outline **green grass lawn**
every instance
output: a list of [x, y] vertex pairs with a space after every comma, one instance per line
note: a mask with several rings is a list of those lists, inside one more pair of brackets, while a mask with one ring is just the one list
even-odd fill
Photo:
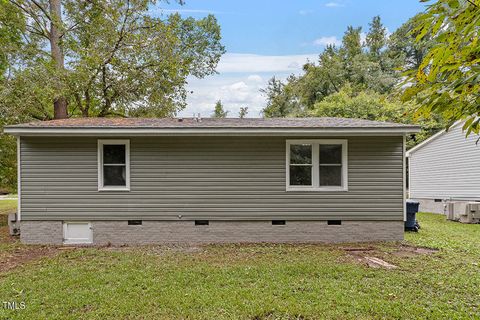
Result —
[[0, 215], [5, 214], [7, 214], [16, 210], [17, 206], [17, 200], [0, 200]]
[[0, 200], [0, 226], [2, 226], [7, 224], [7, 220], [6, 216], [10, 213], [15, 211], [17, 207], [17, 200]]
[[[372, 249], [364, 254], [377, 257], [396, 265], [396, 269], [374, 269], [359, 261], [356, 256], [344, 249], [346, 245], [212, 245], [195, 248], [183, 247], [99, 248], [56, 250], [55, 254], [27, 262], [12, 270], [0, 273], [0, 301], [25, 301], [26, 309], [15, 311], [0, 309], [0, 316], [15, 319], [232, 319], [465, 319], [480, 318], [480, 225], [466, 225], [445, 221], [443, 216], [420, 213], [419, 218], [422, 228], [419, 233], [408, 233], [404, 243], [381, 243], [360, 245]], [[440, 249], [432, 254], [416, 254], [407, 246], [419, 246]], [[10, 252], [22, 252], [26, 246], [17, 245]]]

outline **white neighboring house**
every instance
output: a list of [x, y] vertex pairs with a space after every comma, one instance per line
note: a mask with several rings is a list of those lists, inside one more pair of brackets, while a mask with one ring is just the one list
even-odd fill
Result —
[[457, 122], [447, 131], [443, 130], [406, 152], [409, 163], [409, 197], [420, 202], [420, 211], [439, 213], [446, 213], [448, 202], [480, 201], [480, 145], [479, 136], [471, 133], [467, 138], [462, 130], [463, 122]]

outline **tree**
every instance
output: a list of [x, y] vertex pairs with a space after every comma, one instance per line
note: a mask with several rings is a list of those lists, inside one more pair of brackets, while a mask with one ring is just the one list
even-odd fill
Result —
[[[291, 86], [287, 86], [280, 80], [273, 77], [268, 81], [267, 87], [260, 90], [266, 96], [267, 100], [267, 106], [261, 111], [265, 117], [284, 117], [288, 115], [298, 109], [298, 102], [296, 97], [292, 94], [291, 90]], [[286, 83], [294, 83], [296, 79], [294, 76], [290, 76]]]
[[356, 93], [350, 85], [346, 85], [337, 93], [335, 93], [316, 103], [313, 108], [306, 113], [298, 115], [302, 116], [327, 117], [336, 117], [357, 118], [378, 121], [382, 121], [402, 123], [412, 123], [421, 125], [423, 131], [407, 138], [407, 147], [409, 148], [421, 142], [433, 134], [440, 130], [443, 124], [441, 118], [437, 117], [419, 118], [413, 118], [413, 112], [418, 106], [412, 102], [406, 104], [401, 102], [398, 98], [379, 93], [371, 90], [367, 90]]
[[338, 49], [333, 46], [327, 46], [323, 53], [319, 54], [318, 65], [312, 63], [308, 63], [304, 65], [303, 69], [305, 73], [301, 76], [297, 78], [288, 78], [287, 88], [298, 97], [298, 108], [309, 108], [317, 101], [339, 90], [346, 80], [346, 72], [344, 63]]
[[480, 120], [479, 116], [480, 108], [480, 60], [479, 56], [480, 14], [480, 0], [438, 0], [427, 8], [426, 12], [418, 17], [417, 26], [413, 31], [418, 33], [416, 40], [420, 41], [428, 36], [434, 37], [434, 43], [423, 58], [421, 63], [416, 70], [410, 70], [405, 73], [407, 87], [402, 94], [405, 101], [415, 100], [420, 104], [415, 115], [427, 117], [434, 113], [442, 115], [447, 122], [447, 127], [451, 126], [455, 121], [466, 120], [463, 127], [468, 136], [471, 132], [480, 133]]
[[379, 121], [387, 121], [402, 122], [405, 115], [405, 109], [399, 101], [390, 100], [385, 96], [374, 91], [368, 90], [356, 93], [351, 86], [347, 84], [337, 93], [335, 93], [316, 103], [313, 109], [309, 111], [305, 114], [309, 116], [326, 117], [334, 117], [357, 118]]
[[423, 38], [416, 41], [419, 32], [414, 30], [421, 14], [418, 14], [410, 19], [399, 27], [393, 34], [391, 34], [388, 40], [388, 48], [385, 53], [394, 61], [394, 68], [400, 68], [405, 71], [410, 70], [417, 70], [421, 64], [422, 61], [433, 44], [434, 41], [428, 32]]
[[22, 45], [22, 35], [25, 25], [25, 21], [19, 11], [6, 0], [0, 0], [0, 78], [2, 81], [11, 66], [11, 65], [15, 63], [16, 57], [14, 53], [24, 52], [26, 48], [20, 48]]
[[352, 26], [348, 26], [346, 31], [343, 37], [342, 42], [341, 52], [344, 59], [347, 63], [353, 60], [354, 57], [362, 53], [361, 32], [362, 28], [360, 27], [355, 28]]
[[0, 129], [2, 133], [0, 133], [0, 191], [14, 192], [17, 188], [16, 155], [16, 141], [15, 137], [8, 135], [3, 134], [3, 130], [4, 125], [8, 124], [0, 113]]
[[239, 118], [243, 119], [244, 118], [245, 118], [248, 113], [248, 107], [240, 107], [239, 114]]
[[[210, 15], [201, 19], [183, 18], [178, 14], [172, 14], [163, 19], [150, 16], [147, 9], [153, 1], [145, 0], [116, 0], [84, 1], [62, 0], [63, 10], [58, 18], [60, 0], [38, 1], [12, 1], [8, 3], [23, 15], [25, 23], [24, 42], [35, 44], [35, 50], [19, 64], [13, 66], [0, 94], [17, 96], [25, 82], [29, 82], [31, 90], [11, 108], [22, 106], [32, 110], [39, 106], [25, 104], [40, 100], [38, 96], [42, 90], [48, 92], [58, 105], [62, 105], [64, 96], [69, 107], [69, 114], [87, 116], [166, 116], [174, 114], [185, 106], [186, 91], [185, 86], [188, 75], [201, 78], [214, 72], [224, 48], [220, 43], [220, 29], [214, 16]], [[42, 104], [44, 118], [51, 118], [51, 106]], [[50, 46], [53, 52], [47, 52]], [[12, 102], [16, 99], [6, 98]], [[66, 61], [63, 68], [62, 60]]]
[[381, 50], [386, 46], [387, 40], [386, 29], [381, 22], [380, 16], [375, 16], [369, 24], [370, 28], [366, 36], [366, 45], [368, 48], [371, 55], [376, 58], [379, 58], [381, 54]]
[[[12, 34], [18, 33], [23, 34], [21, 38], [17, 39], [20, 43], [23, 38], [25, 42], [36, 45], [38, 51], [42, 46], [47, 47], [39, 38], [44, 38], [48, 43], [48, 49], [44, 49], [44, 53], [50, 53], [52, 63], [51, 66], [58, 78], [64, 73], [64, 61], [63, 46], [64, 26], [62, 21], [61, 0], [37, 1], [18, 1], [10, 0], [9, 3], [3, 3], [3, 11], [11, 14], [4, 17], [2, 29], [5, 31], [10, 29]], [[56, 79], [57, 91], [58, 95], [53, 98], [54, 118], [67, 118], [67, 100], [63, 94], [62, 79]], [[22, 46], [17, 45], [17, 49], [21, 49]]]
[[222, 104], [221, 100], [218, 100], [215, 105], [214, 112], [212, 116], [214, 118], [226, 118], [228, 113], [228, 111], [225, 111]]
[[381, 93], [390, 93], [398, 81], [400, 74], [396, 69], [397, 66], [392, 58], [386, 53], [387, 43], [386, 30], [379, 17], [373, 17], [367, 37], [366, 48], [361, 41], [361, 28], [348, 27], [345, 33], [340, 47], [328, 46], [319, 56], [317, 63], [311, 62], [306, 63], [303, 68], [304, 73], [298, 77], [290, 76], [285, 83], [272, 78], [266, 87], [261, 91], [267, 95], [267, 105], [263, 111], [264, 115], [268, 117], [283, 117], [289, 115], [302, 113], [304, 111], [312, 109], [315, 103], [324, 99], [330, 95], [339, 92], [344, 85], [349, 84], [355, 91], [370, 90]]

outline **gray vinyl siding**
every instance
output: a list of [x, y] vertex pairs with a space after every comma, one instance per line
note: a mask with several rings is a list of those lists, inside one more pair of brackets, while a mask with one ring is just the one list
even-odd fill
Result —
[[445, 199], [472, 200], [480, 200], [480, 146], [477, 142], [480, 136], [472, 134], [467, 138], [462, 130], [462, 125], [457, 125], [449, 131], [428, 143], [411, 153], [409, 160], [410, 173], [409, 174], [410, 179], [409, 190], [411, 198]]
[[23, 220], [116, 220], [123, 219], [168, 220], [186, 220], [196, 219], [241, 220], [283, 219], [310, 220], [340, 219], [347, 220], [403, 220], [402, 137], [348, 137], [348, 192], [286, 192], [286, 137], [130, 137], [131, 191], [97, 191], [97, 138], [90, 137], [21, 137], [21, 200]]

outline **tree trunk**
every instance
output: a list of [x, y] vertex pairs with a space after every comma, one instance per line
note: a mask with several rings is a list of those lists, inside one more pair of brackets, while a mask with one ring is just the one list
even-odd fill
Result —
[[[63, 51], [60, 44], [61, 40], [61, 30], [59, 30], [59, 26], [61, 26], [62, 17], [61, 16], [61, 0], [49, 0], [50, 6], [50, 13], [51, 21], [50, 36], [51, 54], [55, 64], [58, 74], [62, 74], [64, 70], [64, 58]], [[67, 100], [62, 94], [54, 100], [54, 118], [57, 119], [67, 118]], [[61, 94], [64, 87], [61, 84], [62, 79], [59, 79], [58, 89]]]

